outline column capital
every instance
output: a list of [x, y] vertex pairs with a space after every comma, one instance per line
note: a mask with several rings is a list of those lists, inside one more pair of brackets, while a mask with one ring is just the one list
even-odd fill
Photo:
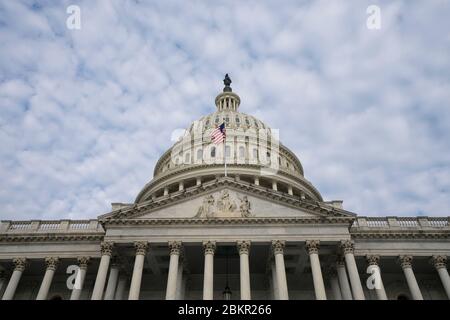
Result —
[[23, 272], [25, 270], [27, 262], [27, 259], [23, 257], [19, 257], [21, 258], [14, 258], [13, 261], [14, 267], [14, 271], [19, 271]]
[[237, 245], [238, 251], [240, 255], [243, 254], [249, 254], [250, 247], [251, 245], [251, 241], [249, 240], [243, 240], [241, 241], [237, 241]]
[[114, 244], [113, 242], [102, 242], [100, 245], [101, 250], [101, 254], [102, 256], [105, 255], [111, 256]]
[[342, 254], [338, 254], [336, 257], [336, 266], [339, 267], [345, 267], [345, 256]]
[[78, 265], [80, 269], [87, 269], [88, 265], [90, 261], [90, 257], [78, 257], [77, 259]]
[[354, 252], [354, 241], [352, 240], [341, 240], [340, 245], [340, 247], [343, 253], [346, 254], [353, 254]]
[[148, 242], [146, 241], [138, 241], [134, 243], [134, 246], [136, 250], [136, 255], [146, 255], [148, 248]]
[[205, 256], [207, 254], [214, 254], [216, 249], [216, 242], [214, 241], [204, 241], [203, 244], [204, 252]]
[[433, 255], [431, 259], [431, 261], [436, 269], [446, 268], [447, 257], [444, 255]]
[[369, 266], [372, 265], [378, 266], [379, 264], [380, 256], [378, 255], [366, 255], [366, 260]]
[[320, 245], [320, 241], [318, 240], [306, 240], [305, 245], [305, 247], [309, 255], [314, 254], [318, 254]]
[[170, 255], [180, 255], [182, 250], [182, 242], [180, 241], [169, 241], [168, 243], [170, 251]]
[[59, 258], [57, 257], [47, 257], [45, 258], [46, 268], [47, 270], [51, 270], [55, 271], [57, 269], [59, 262]]
[[274, 254], [282, 254], [284, 253], [285, 241], [283, 240], [273, 240], [272, 243], [272, 249]]
[[412, 268], [412, 266], [413, 256], [409, 255], [401, 255], [400, 257], [399, 255], [398, 261], [403, 269], [408, 268]]

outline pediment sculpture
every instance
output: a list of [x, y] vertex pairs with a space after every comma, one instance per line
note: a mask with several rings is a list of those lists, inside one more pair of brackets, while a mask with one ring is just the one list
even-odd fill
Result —
[[[249, 200], [247, 196], [240, 197], [236, 195], [234, 200], [230, 194], [228, 190], [223, 190], [220, 194], [217, 199], [213, 195], [209, 195], [205, 197], [194, 218], [204, 218], [227, 217], [252, 217], [251, 209], [251, 205]], [[236, 201], [238, 201], [240, 205], [236, 205]]]

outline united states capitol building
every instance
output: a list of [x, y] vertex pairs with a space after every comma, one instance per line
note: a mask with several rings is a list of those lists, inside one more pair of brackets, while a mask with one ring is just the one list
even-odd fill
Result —
[[[450, 279], [446, 264], [450, 251], [450, 217], [364, 217], [344, 209], [342, 200], [326, 201], [312, 183], [305, 178], [303, 166], [297, 156], [278, 140], [278, 132], [254, 117], [241, 112], [240, 98], [231, 88], [231, 80], [226, 76], [224, 90], [215, 97], [216, 110], [193, 123], [176, 143], [160, 157], [154, 169], [153, 179], [144, 186], [133, 203], [113, 203], [110, 212], [92, 220], [24, 221], [2, 220], [0, 226], [0, 296], [4, 299], [72, 300], [203, 299], [263, 299], [330, 299], [334, 300], [393, 299], [450, 299]], [[211, 143], [211, 132], [223, 122], [226, 128], [226, 144]]]

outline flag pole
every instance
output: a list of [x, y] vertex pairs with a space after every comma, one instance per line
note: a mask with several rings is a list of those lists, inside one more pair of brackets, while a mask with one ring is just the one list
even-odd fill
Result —
[[225, 133], [223, 144], [224, 142], [224, 165], [225, 173], [225, 177], [227, 177], [227, 170], [226, 155], [226, 135]]

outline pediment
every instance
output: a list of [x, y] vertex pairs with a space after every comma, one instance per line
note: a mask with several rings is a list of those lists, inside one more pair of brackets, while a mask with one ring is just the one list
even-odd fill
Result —
[[243, 218], [293, 218], [298, 217], [302, 218], [327, 217], [350, 217], [355, 215], [344, 210], [331, 207], [325, 203], [302, 200], [275, 192], [271, 192], [260, 188], [243, 187], [236, 183], [230, 182], [222, 183], [218, 182], [213, 185], [200, 187], [196, 190], [192, 190], [170, 197], [159, 199], [138, 205], [133, 205], [127, 208], [125, 207], [100, 217], [98, 219], [178, 219], [190, 219]]

